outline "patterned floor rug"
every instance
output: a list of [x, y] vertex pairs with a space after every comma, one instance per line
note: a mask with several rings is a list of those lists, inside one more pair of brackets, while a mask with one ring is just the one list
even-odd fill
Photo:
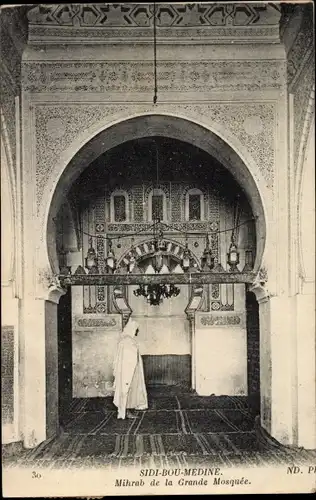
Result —
[[149, 393], [149, 410], [137, 413], [137, 418], [130, 420], [117, 420], [115, 408], [110, 398], [102, 398], [74, 400], [64, 414], [61, 431], [58, 436], [43, 443], [34, 449], [26, 450], [14, 457], [3, 458], [3, 466], [8, 467], [26, 467], [63, 468], [71, 467], [82, 468], [110, 466], [115, 468], [124, 466], [143, 467], [225, 466], [227, 467], [239, 465], [248, 466], [272, 464], [297, 464], [315, 460], [316, 452], [289, 448], [281, 445], [264, 433], [252, 415], [246, 398], [230, 397], [201, 397], [194, 394], [165, 394], [165, 392], [153, 391]]

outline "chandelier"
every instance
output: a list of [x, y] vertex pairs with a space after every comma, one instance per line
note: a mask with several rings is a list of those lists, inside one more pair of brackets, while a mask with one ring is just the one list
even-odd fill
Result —
[[[141, 285], [133, 292], [136, 297], [143, 296], [150, 305], [160, 305], [163, 301], [163, 299], [167, 299], [178, 296], [181, 290], [173, 284], [150, 284], [148, 285]], [[156, 219], [153, 226], [154, 239], [152, 243], [153, 244], [154, 252], [151, 258], [150, 264], [156, 274], [160, 273], [162, 271], [164, 262], [163, 261], [167, 250], [167, 246], [163, 236], [162, 226], [159, 219]]]
[[163, 302], [163, 299], [168, 299], [172, 297], [177, 297], [180, 292], [179, 288], [172, 284], [168, 285], [169, 284], [150, 284], [148, 285], [141, 285], [133, 292], [136, 297], [142, 296], [146, 298], [147, 303], [154, 306], [159, 305]]

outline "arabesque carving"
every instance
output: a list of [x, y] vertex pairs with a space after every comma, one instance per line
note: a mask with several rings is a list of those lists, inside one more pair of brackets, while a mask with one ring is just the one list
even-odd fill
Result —
[[[23, 63], [23, 90], [30, 92], [81, 92], [86, 93], [93, 92], [97, 93], [112, 92], [150, 92], [153, 87], [153, 65], [152, 61], [80, 62], [41, 62]], [[192, 91], [210, 92], [215, 91], [236, 91], [240, 90], [249, 91], [268, 89], [273, 90], [281, 88], [285, 81], [286, 70], [285, 62], [272, 60], [268, 61], [237, 61], [179, 61], [159, 61], [157, 74], [160, 92], [173, 91], [181, 92]]]
[[86, 318], [82, 317], [76, 318], [76, 323], [78, 327], [85, 328], [103, 328], [112, 329], [116, 327], [117, 329], [117, 319], [112, 316], [113, 317], [97, 318]]
[[55, 287], [61, 287], [61, 284], [58, 275], [53, 273], [48, 267], [47, 269], [39, 269], [38, 272], [38, 283], [48, 288]]
[[37, 283], [40, 288], [38, 289], [37, 293], [39, 296], [44, 295], [45, 299], [58, 304], [60, 297], [66, 293], [67, 289], [60, 281], [58, 275], [52, 272], [51, 268], [47, 268], [43, 269], [38, 269], [37, 279]]
[[308, 109], [311, 94], [315, 81], [314, 77], [315, 71], [315, 58], [313, 53], [305, 65], [304, 70], [300, 76], [299, 80], [297, 83], [294, 94], [294, 167], [296, 171], [298, 165], [299, 153], [306, 116]]
[[[269, 188], [273, 187], [275, 153], [274, 137], [275, 133], [275, 116], [276, 104], [272, 102], [262, 103], [234, 102], [236, 103], [186, 104], [181, 103], [175, 104], [161, 105], [159, 109], [163, 112], [176, 115], [180, 113], [189, 117], [193, 115], [199, 117], [207, 123], [213, 123], [218, 124], [228, 130], [230, 134], [236, 137], [252, 156]], [[36, 147], [38, 153], [36, 167], [37, 204], [39, 208], [46, 183], [58, 163], [58, 159], [62, 154], [80, 134], [99, 122], [109, 120], [113, 116], [126, 111], [126, 104], [111, 105], [99, 104], [55, 105], [51, 104], [46, 106], [37, 105], [35, 110], [36, 124]], [[257, 116], [262, 122], [262, 129], [257, 133], [250, 135], [244, 127], [245, 118]], [[47, 125], [52, 118], [59, 119], [63, 127], [63, 135], [57, 138], [47, 130]], [[152, 106], [136, 105], [130, 104], [128, 108], [131, 115], [139, 113], [152, 113]]]
[[201, 316], [200, 318], [200, 322], [202, 327], [215, 326], [223, 326], [238, 325], [242, 322], [240, 316], [236, 315], [214, 315], [210, 314], [210, 315]]
[[[294, 81], [309, 57], [313, 51], [314, 39], [314, 33], [313, 22], [312, 9], [309, 15], [305, 14], [302, 24], [293, 44], [288, 52], [287, 57], [288, 64], [287, 67], [288, 83], [291, 85]], [[300, 8], [297, 4], [293, 6], [295, 11], [295, 7]], [[286, 25], [285, 28], [286, 31]]]

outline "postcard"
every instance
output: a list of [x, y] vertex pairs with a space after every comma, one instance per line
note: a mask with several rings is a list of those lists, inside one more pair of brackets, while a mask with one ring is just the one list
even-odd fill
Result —
[[1, 7], [1, 277], [2, 463], [4, 497], [94, 497], [148, 495], [272, 493], [310, 493], [316, 491], [315, 192], [314, 12], [313, 2], [230, 2], [66, 3], [11, 5]]

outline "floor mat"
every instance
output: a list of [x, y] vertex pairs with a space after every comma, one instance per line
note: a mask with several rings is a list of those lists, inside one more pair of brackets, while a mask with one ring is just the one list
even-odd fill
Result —
[[[239, 430], [237, 426], [234, 425], [233, 420], [231, 421], [220, 414], [220, 412], [216, 410], [192, 410], [188, 411], [183, 411], [184, 416], [185, 414], [186, 425], [188, 432], [193, 433], [207, 433], [230, 432], [235, 432]], [[234, 413], [238, 413], [237, 409]]]
[[167, 410], [165, 409], [172, 410], [179, 409], [179, 404], [176, 396], [163, 396], [163, 395], [158, 397], [150, 396], [149, 394], [148, 399], [148, 405], [149, 409], [154, 410]]
[[219, 409], [221, 410], [216, 410], [217, 414], [223, 418], [228, 424], [234, 426], [235, 429], [244, 432], [253, 430], [254, 426], [254, 420], [249, 413], [244, 410], [239, 410]]
[[239, 397], [217, 396], [200, 396], [189, 394], [180, 394], [176, 396], [179, 403], [179, 408], [184, 409], [229, 409], [248, 408], [247, 402], [247, 398], [243, 397]]
[[173, 434], [178, 434], [183, 432], [181, 416], [179, 411], [174, 411], [164, 410], [156, 411], [150, 410], [152, 411], [145, 411], [140, 418], [140, 421], [136, 431], [139, 434], [164, 434], [168, 433]]
[[150, 468], [168, 467], [179, 468], [183, 467], [248, 466], [313, 463], [316, 457], [316, 451], [296, 450], [283, 446], [260, 430], [260, 422], [254, 418], [249, 410], [246, 397], [200, 397], [193, 393], [185, 393], [174, 390], [168, 392], [161, 389], [148, 393], [149, 409], [141, 412], [136, 412], [138, 416], [134, 419], [118, 420], [116, 409], [111, 398], [79, 399], [72, 401], [64, 415], [64, 423], [60, 435], [41, 444], [33, 450], [23, 450], [18, 456], [2, 458], [4, 467], [73, 468], [109, 467], [116, 468], [128, 466]]

